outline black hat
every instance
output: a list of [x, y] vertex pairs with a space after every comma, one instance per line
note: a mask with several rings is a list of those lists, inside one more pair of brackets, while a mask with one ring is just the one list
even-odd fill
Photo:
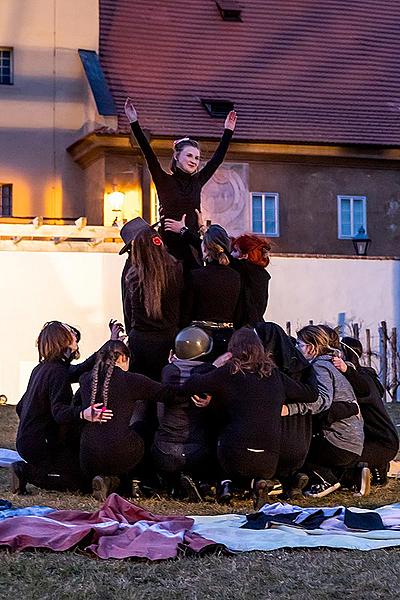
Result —
[[119, 252], [120, 255], [128, 251], [131, 243], [138, 235], [140, 233], [146, 230], [154, 234], [154, 229], [143, 219], [140, 216], [129, 221], [124, 225], [120, 231], [120, 235], [125, 243], [125, 245]]

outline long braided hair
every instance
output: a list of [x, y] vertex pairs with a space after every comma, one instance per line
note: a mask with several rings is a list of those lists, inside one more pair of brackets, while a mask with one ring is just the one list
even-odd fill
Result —
[[97, 403], [103, 403], [104, 407], [107, 408], [108, 402], [109, 385], [115, 366], [116, 362], [120, 356], [130, 357], [130, 352], [126, 344], [119, 340], [110, 340], [103, 345], [97, 353], [95, 364], [92, 371], [91, 406]]

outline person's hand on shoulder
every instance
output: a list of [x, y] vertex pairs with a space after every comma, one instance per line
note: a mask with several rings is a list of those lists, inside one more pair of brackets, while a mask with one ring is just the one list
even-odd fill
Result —
[[196, 407], [203, 408], [207, 407], [210, 402], [212, 398], [212, 396], [208, 394], [204, 394], [203, 396], [196, 395], [192, 396], [192, 400], [196, 406]]
[[343, 359], [337, 356], [333, 356], [332, 358], [332, 362], [335, 367], [341, 372], [344, 373], [347, 371], [348, 367], [348, 366], [344, 360], [343, 362]]

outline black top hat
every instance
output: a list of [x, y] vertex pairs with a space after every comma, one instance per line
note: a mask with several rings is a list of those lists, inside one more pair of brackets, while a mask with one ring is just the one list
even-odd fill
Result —
[[125, 243], [125, 245], [119, 252], [120, 255], [128, 251], [131, 243], [138, 235], [140, 233], [146, 230], [150, 232], [154, 233], [154, 229], [143, 219], [140, 217], [138, 217], [129, 221], [124, 225], [120, 231], [120, 235]]

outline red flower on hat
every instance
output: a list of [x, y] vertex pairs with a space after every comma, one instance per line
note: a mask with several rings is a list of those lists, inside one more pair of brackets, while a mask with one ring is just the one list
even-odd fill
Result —
[[159, 246], [161, 246], [163, 243], [161, 239], [158, 235], [156, 235], [151, 238], [154, 245]]

